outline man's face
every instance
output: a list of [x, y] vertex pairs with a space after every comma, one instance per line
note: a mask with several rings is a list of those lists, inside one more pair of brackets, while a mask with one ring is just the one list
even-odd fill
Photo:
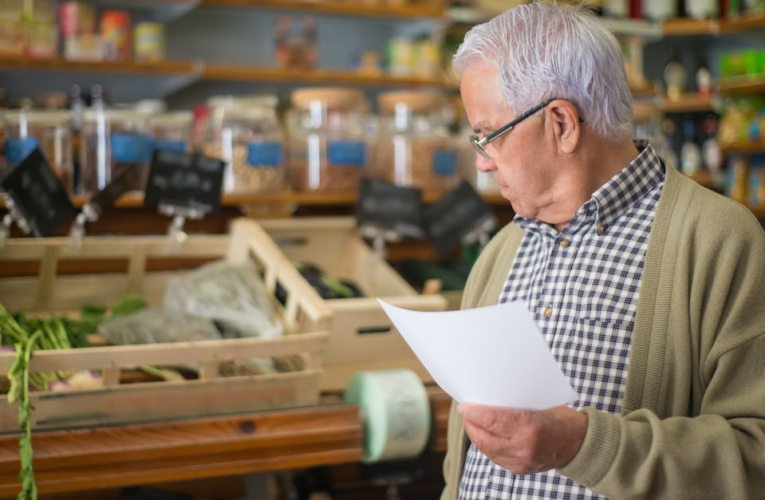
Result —
[[[516, 213], [524, 217], [538, 217], [541, 208], [552, 202], [551, 190], [555, 179], [551, 153], [556, 144], [545, 141], [545, 129], [541, 111], [517, 125], [511, 130], [486, 146], [490, 159], [477, 155], [476, 167], [482, 172], [491, 172], [500, 187], [502, 196], [510, 201]], [[480, 60], [469, 65], [463, 73], [460, 84], [462, 99], [466, 109], [469, 121], [475, 133], [483, 138], [512, 120], [526, 110], [511, 110], [503, 99], [498, 67]]]

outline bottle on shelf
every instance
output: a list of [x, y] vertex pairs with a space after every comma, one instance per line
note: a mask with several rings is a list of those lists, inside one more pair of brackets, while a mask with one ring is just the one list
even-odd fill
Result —
[[642, 0], [642, 14], [647, 18], [656, 21], [662, 21], [675, 18], [678, 16], [678, 3], [674, 1], [660, 0]]
[[669, 100], [678, 100], [686, 89], [688, 76], [686, 68], [681, 61], [678, 50], [674, 48], [671, 53], [670, 59], [664, 69], [664, 80], [666, 88], [666, 93]]
[[695, 76], [696, 89], [699, 94], [706, 97], [710, 97], [712, 90], [712, 74], [708, 64], [706, 54], [701, 53], [698, 66]]
[[720, 12], [720, 0], [685, 0], [685, 12], [687, 16], [696, 19], [714, 19], [719, 18]]
[[722, 168], [723, 158], [717, 139], [718, 125], [718, 119], [715, 114], [711, 113], [704, 118], [702, 125], [702, 129], [705, 139], [702, 145], [702, 152], [703, 164], [706, 169], [713, 173], [719, 172]]
[[694, 120], [692, 116], [688, 115], [683, 120], [683, 143], [681, 149], [681, 170], [687, 175], [692, 175], [698, 173], [701, 169], [702, 163], [701, 150], [696, 141], [696, 133]]

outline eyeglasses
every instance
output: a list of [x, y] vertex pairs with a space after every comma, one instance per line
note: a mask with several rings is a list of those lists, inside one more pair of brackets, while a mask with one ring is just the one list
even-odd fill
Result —
[[[471, 135], [469, 138], [471, 144], [478, 154], [487, 159], [491, 158], [485, 148], [489, 144], [511, 130], [514, 126], [549, 105], [550, 103], [559, 98], [551, 98], [532, 108], [523, 113], [519, 116], [496, 131], [480, 140], [478, 135]], [[584, 122], [580, 117], [579, 122]]]

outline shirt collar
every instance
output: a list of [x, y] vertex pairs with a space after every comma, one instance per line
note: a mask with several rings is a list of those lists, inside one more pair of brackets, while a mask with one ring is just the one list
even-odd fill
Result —
[[[660, 159], [649, 142], [644, 140], [638, 140], [633, 142], [640, 153], [625, 167], [596, 191], [592, 194], [591, 198], [580, 207], [570, 224], [574, 226], [588, 221], [607, 226], [611, 224], [629, 209], [633, 205], [638, 202], [654, 187], [664, 179], [664, 168]], [[524, 230], [544, 232], [555, 230], [547, 224], [537, 220], [524, 218], [516, 215], [513, 222]]]

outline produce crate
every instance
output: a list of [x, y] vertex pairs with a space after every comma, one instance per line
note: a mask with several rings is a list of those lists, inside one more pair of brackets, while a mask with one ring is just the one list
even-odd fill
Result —
[[263, 220], [259, 222], [287, 257], [293, 261], [313, 263], [335, 278], [351, 280], [359, 285], [366, 298], [332, 299], [324, 300], [334, 314], [331, 336], [325, 355], [324, 375], [321, 384], [323, 390], [343, 389], [354, 373], [360, 370], [407, 368], [414, 370], [426, 382], [432, 382], [432, 378], [418, 360], [377, 302], [378, 297], [396, 306], [420, 311], [441, 311], [447, 309], [447, 301], [442, 295], [419, 295], [388, 263], [378, 257], [362, 239], [353, 218], [301, 218], [297, 219]]
[[[286, 335], [272, 339], [240, 339], [128, 346], [112, 346], [37, 352], [29, 366], [32, 372], [103, 370], [105, 389], [60, 392], [32, 392], [31, 397], [35, 410], [31, 416], [35, 428], [65, 428], [227, 414], [314, 404], [318, 402], [323, 355], [329, 336], [331, 310], [322, 302], [261, 228], [253, 221], [241, 219], [233, 222], [231, 236], [191, 236], [182, 244], [171, 244], [165, 236], [139, 237], [88, 237], [80, 247], [73, 247], [69, 238], [27, 239], [10, 240], [0, 251], [0, 301], [8, 310], [35, 313], [72, 313], [84, 305], [111, 306], [128, 291], [142, 294], [152, 306], [161, 304], [168, 279], [209, 261], [223, 259], [239, 263], [250, 260], [263, 277], [269, 294], [273, 297], [278, 282], [287, 294], [284, 305], [273, 300]], [[218, 377], [221, 362], [246, 358], [301, 355], [304, 361], [304, 370], [296, 372], [228, 377]], [[120, 384], [121, 371], [145, 365], [172, 365], [193, 364], [201, 366], [199, 379], [174, 382], [152, 382]], [[0, 432], [18, 431], [17, 409], [4, 395], [0, 399]], [[3, 352], [0, 356], [0, 373], [6, 374], [15, 355]]]

